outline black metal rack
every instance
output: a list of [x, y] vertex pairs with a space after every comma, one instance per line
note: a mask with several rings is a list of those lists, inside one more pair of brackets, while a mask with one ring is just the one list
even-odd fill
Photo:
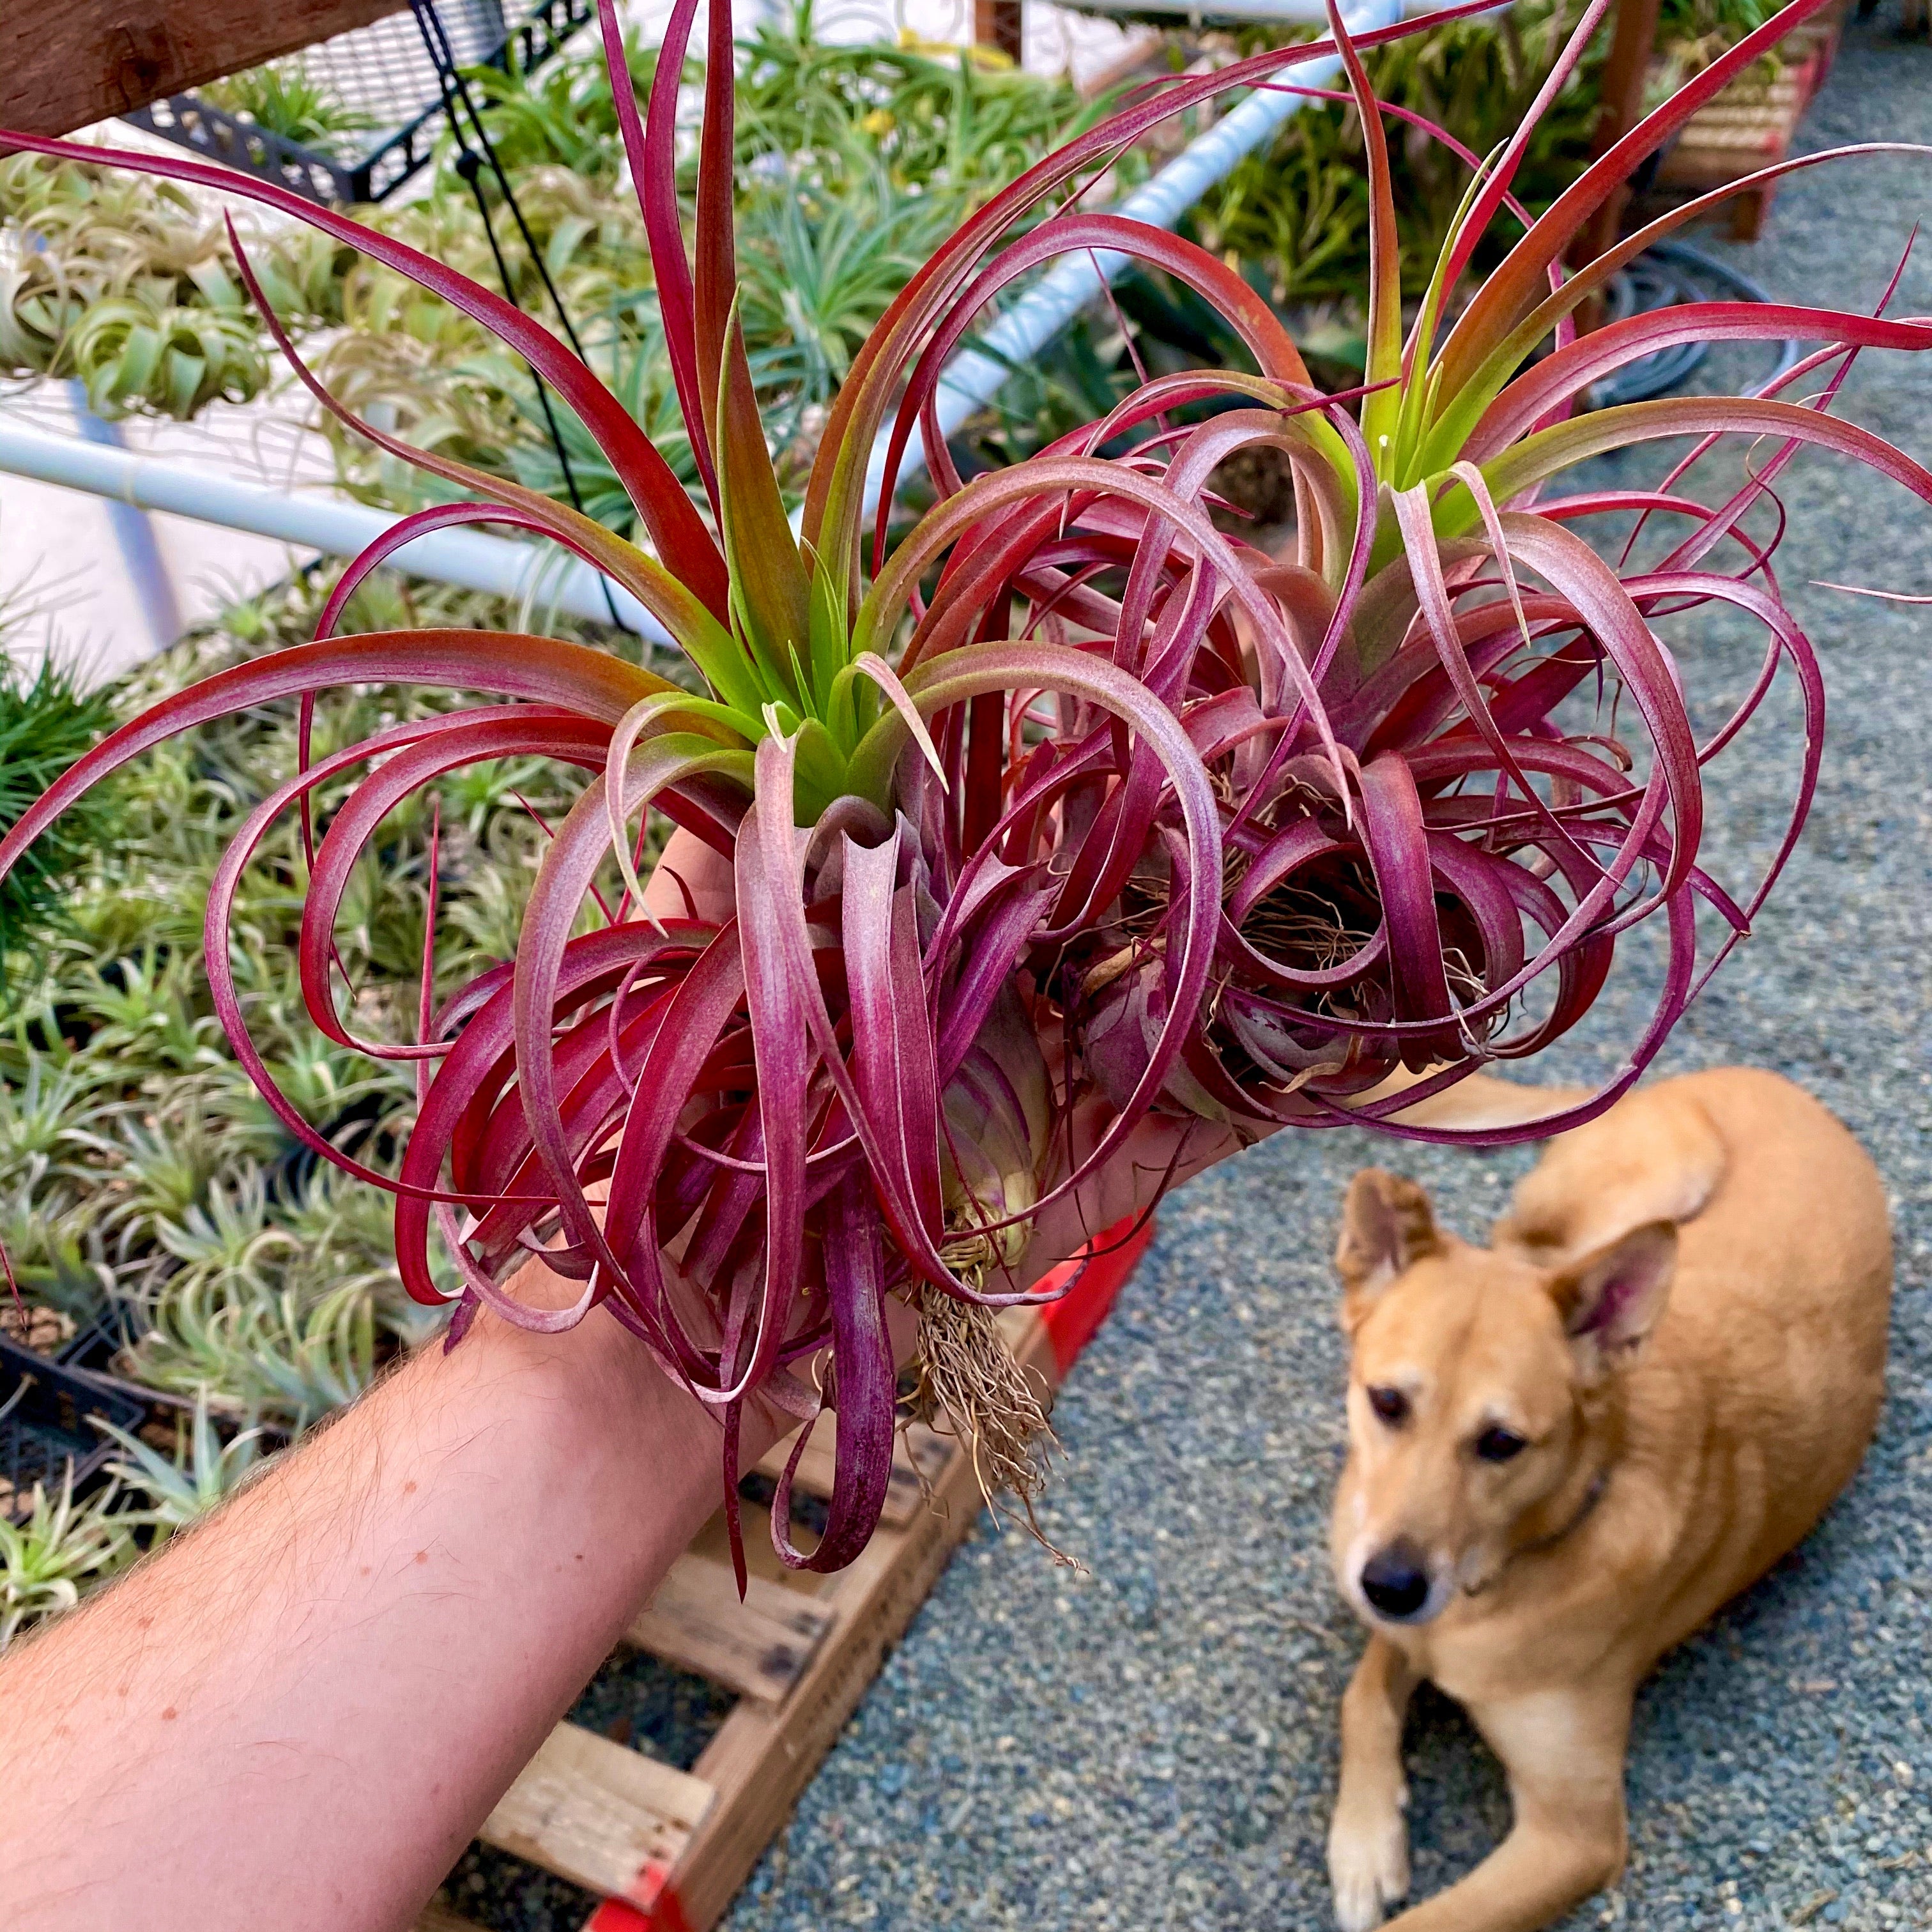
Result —
[[[443, 96], [436, 70], [416, 20], [406, 11], [320, 43], [301, 56], [308, 71], [376, 126], [360, 158], [345, 160], [304, 147], [190, 93], [166, 97], [125, 117], [130, 123], [248, 174], [277, 182], [312, 200], [332, 206], [381, 202], [431, 158], [443, 122]], [[595, 17], [595, 0], [537, 0], [521, 8], [507, 0], [439, 0], [437, 12], [454, 56], [460, 65], [535, 69]]]

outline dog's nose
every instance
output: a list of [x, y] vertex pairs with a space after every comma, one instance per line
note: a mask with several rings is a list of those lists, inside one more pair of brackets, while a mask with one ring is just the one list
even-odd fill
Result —
[[1364, 1595], [1378, 1613], [1392, 1619], [1408, 1619], [1422, 1609], [1430, 1594], [1430, 1582], [1418, 1551], [1406, 1541], [1400, 1539], [1365, 1563], [1360, 1578]]

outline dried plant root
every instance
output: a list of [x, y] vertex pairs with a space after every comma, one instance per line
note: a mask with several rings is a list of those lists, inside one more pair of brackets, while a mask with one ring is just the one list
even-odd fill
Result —
[[1001, 1331], [997, 1310], [964, 1301], [929, 1285], [922, 1291], [920, 1327], [914, 1364], [916, 1382], [908, 1403], [914, 1418], [964, 1442], [970, 1454], [976, 1480], [987, 1505], [999, 1514], [1004, 1497], [1017, 1498], [1031, 1534], [1060, 1562], [1072, 1561], [1052, 1545], [1040, 1528], [1034, 1508], [1048, 1480], [1048, 1450], [1058, 1445], [1048, 1420], [1049, 1395], [1014, 1358]]

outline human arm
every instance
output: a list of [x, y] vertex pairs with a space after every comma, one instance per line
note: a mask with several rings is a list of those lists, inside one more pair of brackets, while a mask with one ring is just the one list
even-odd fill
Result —
[[[149, 1932], [213, 1932], [272, 1922], [292, 1932], [404, 1928], [718, 1501], [718, 1427], [600, 1310], [572, 1333], [544, 1337], [484, 1316], [454, 1352], [423, 1351], [209, 1520], [0, 1666], [0, 1759], [10, 1774], [0, 1818], [0, 1888], [15, 1932], [137, 1924]], [[564, 1296], [566, 1285], [533, 1268], [518, 1292]], [[752, 1421], [746, 1453], [760, 1454], [776, 1430]]]
[[[339, 1932], [405, 1927], [719, 1498], [718, 1427], [601, 1310], [569, 1334], [544, 1337], [482, 1316], [458, 1349], [419, 1354], [202, 1525], [0, 1666], [0, 1760], [12, 1772], [0, 1833], [8, 1924], [29, 1932], [127, 1922], [160, 1932], [260, 1924]], [[1053, 1210], [1027, 1258], [1036, 1274], [1153, 1195], [1167, 1171], [1177, 1127], [1152, 1121], [1094, 1186]], [[673, 854], [701, 910], [712, 912], [729, 876], [689, 849]], [[515, 1286], [525, 1298], [567, 1303], [577, 1288], [532, 1264]], [[778, 1425], [753, 1420], [743, 1453], [754, 1459]], [[1198, 1130], [1183, 1155], [1190, 1168], [1214, 1145]]]

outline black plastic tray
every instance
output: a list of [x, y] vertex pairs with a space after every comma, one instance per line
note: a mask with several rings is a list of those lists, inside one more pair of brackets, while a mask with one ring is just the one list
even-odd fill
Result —
[[39, 1482], [51, 1490], [61, 1485], [70, 1463], [76, 1489], [80, 1489], [117, 1452], [117, 1445], [88, 1419], [97, 1417], [124, 1429], [136, 1430], [148, 1417], [144, 1403], [84, 1372], [61, 1364], [0, 1336], [0, 1512], [14, 1522], [23, 1520], [32, 1512], [33, 1487]]

